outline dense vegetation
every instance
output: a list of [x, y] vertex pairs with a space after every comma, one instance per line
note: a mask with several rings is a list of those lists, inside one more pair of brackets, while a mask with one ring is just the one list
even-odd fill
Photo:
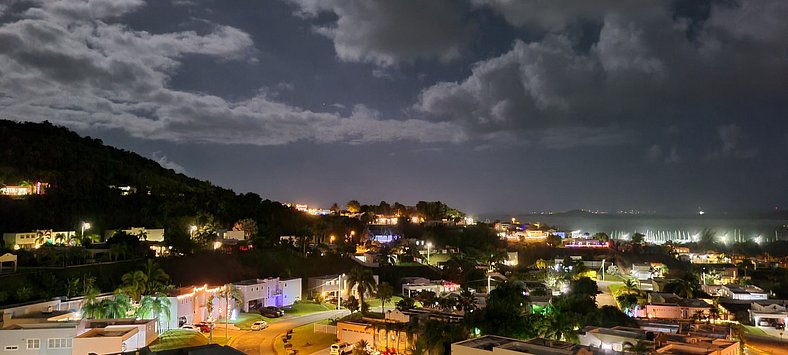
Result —
[[[277, 202], [262, 199], [258, 194], [239, 194], [161, 167], [158, 163], [131, 152], [103, 145], [101, 140], [83, 137], [65, 128], [47, 123], [22, 123], [0, 120], [0, 172], [0, 184], [14, 185], [26, 181], [41, 181], [51, 184], [46, 194], [22, 199], [0, 198], [0, 232], [17, 232], [37, 229], [78, 230], [80, 221], [87, 220], [94, 224], [94, 232], [121, 227], [142, 226], [150, 228], [165, 228], [170, 240], [188, 239], [188, 225], [209, 222], [226, 227], [243, 218], [253, 218], [258, 224], [260, 234], [274, 236], [294, 233], [299, 226], [307, 223], [307, 216]], [[136, 192], [124, 197], [112, 186], [131, 186]]]

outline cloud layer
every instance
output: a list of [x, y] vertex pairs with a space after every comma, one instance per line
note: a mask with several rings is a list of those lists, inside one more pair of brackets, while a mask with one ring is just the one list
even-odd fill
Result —
[[460, 55], [471, 33], [472, 27], [463, 20], [463, 9], [462, 2], [451, 0], [434, 0], [430, 1], [412, 0], [387, 1], [347, 0], [289, 0], [297, 5], [301, 16], [312, 18], [324, 13], [332, 14], [337, 18], [335, 22], [325, 25], [316, 25], [316, 31], [332, 40], [338, 57], [342, 60], [356, 62], [369, 62], [384, 66], [421, 59], [431, 59], [436, 58], [446, 61], [456, 58]]
[[185, 55], [203, 55], [219, 61], [251, 60], [256, 52], [252, 38], [241, 29], [217, 24], [205, 35], [190, 31], [156, 34], [132, 29], [112, 21], [145, 5], [141, 0], [63, 0], [35, 2], [13, 21], [0, 25], [0, 104], [5, 118], [36, 121], [47, 120], [75, 127], [121, 128], [136, 137], [187, 142], [270, 145], [285, 144], [300, 141], [364, 143], [399, 140], [412, 140], [426, 142], [447, 142], [464, 140], [464, 133], [454, 124], [413, 119], [393, 120], [380, 118], [374, 111], [358, 106], [350, 116], [310, 111], [276, 101], [261, 93], [241, 101], [231, 101], [217, 96], [176, 90], [168, 85]]

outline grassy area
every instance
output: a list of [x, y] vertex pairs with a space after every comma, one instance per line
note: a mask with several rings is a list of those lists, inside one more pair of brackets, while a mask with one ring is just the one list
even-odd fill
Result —
[[742, 325], [745, 331], [748, 335], [761, 336], [770, 336], [765, 331], [759, 328], [754, 326]]
[[240, 329], [245, 330], [249, 330], [251, 326], [254, 322], [262, 320], [271, 323], [276, 322], [282, 318], [268, 318], [256, 313], [239, 313], [235, 320], [230, 320], [230, 324], [233, 324]]
[[[370, 305], [370, 311], [380, 311], [381, 307], [381, 300], [378, 298], [369, 298], [364, 300]], [[395, 308], [396, 303], [403, 299], [401, 296], [393, 296], [385, 305], [386, 310], [390, 310]]]
[[[438, 263], [444, 262], [448, 261], [451, 257], [451, 254], [439, 254], [431, 253], [430, 256], [429, 261], [430, 265], [438, 265]], [[426, 264], [426, 253], [423, 254], [424, 256], [423, 260]]]
[[[309, 324], [294, 329], [292, 337], [287, 343], [292, 344], [292, 349], [298, 351], [299, 354], [310, 354], [327, 348], [337, 340], [335, 334], [315, 333], [313, 324]], [[275, 343], [275, 347], [278, 354], [282, 355], [286, 354], [284, 344], [280, 336]]]
[[[616, 282], [622, 282], [627, 278], [621, 277], [623, 276], [617, 275], [605, 274], [605, 281]], [[600, 281], [601, 279], [601, 275], [599, 275], [598, 277]]]
[[207, 337], [198, 332], [188, 330], [176, 329], [168, 330], [161, 334], [156, 342], [150, 346], [150, 349], [155, 352], [188, 347], [198, 346], [208, 344], [208, 340]]
[[326, 311], [335, 309], [335, 308], [324, 304], [314, 303], [300, 302], [295, 304], [290, 308], [284, 308], [284, 313], [296, 316], [304, 315], [312, 313]]
[[622, 291], [623, 293], [623, 288], [624, 288], [623, 284], [611, 284], [610, 283], [609, 288], [613, 296], [615, 297], [621, 294]]

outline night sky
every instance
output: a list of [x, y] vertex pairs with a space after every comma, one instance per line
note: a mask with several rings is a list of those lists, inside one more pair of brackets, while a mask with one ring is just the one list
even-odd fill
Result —
[[0, 2], [0, 116], [7, 119], [52, 122], [159, 161], [162, 165], [240, 192], [255, 192], [266, 198], [323, 206], [356, 198], [365, 203], [441, 200], [468, 213], [518, 213], [539, 210], [598, 209], [602, 210], [639, 209], [670, 213], [767, 211], [788, 203], [788, 0], [655, 1], [367, 0], [258, 0], [254, 1], [140, 0], [5, 1]]

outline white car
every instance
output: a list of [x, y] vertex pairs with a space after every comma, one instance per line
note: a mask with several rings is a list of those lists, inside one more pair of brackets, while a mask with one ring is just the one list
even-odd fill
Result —
[[180, 327], [180, 329], [185, 330], [193, 331], [197, 332], [201, 332], [200, 331], [199, 327], [192, 325], [187, 324]]
[[251, 325], [251, 330], [254, 330], [252, 331], [264, 329], [268, 327], [268, 323], [265, 321], [257, 321]]

